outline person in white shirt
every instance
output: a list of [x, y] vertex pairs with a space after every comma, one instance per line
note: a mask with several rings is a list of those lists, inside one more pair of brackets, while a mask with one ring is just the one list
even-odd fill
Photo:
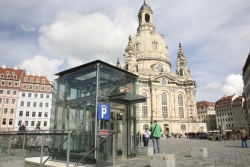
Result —
[[148, 131], [148, 128], [146, 128], [144, 133], [143, 134], [143, 138], [144, 146], [147, 147], [148, 147], [148, 144], [151, 133]]

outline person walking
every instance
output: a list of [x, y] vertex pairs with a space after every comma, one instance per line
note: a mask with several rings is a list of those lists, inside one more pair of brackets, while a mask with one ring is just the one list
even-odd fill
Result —
[[[28, 131], [27, 124], [25, 121], [19, 128], [18, 130], [21, 131]], [[21, 135], [19, 136], [19, 140], [17, 141], [17, 145], [21, 145], [22, 147], [24, 139], [23, 137], [25, 136]], [[25, 141], [24, 145], [27, 146], [27, 139], [29, 138], [25, 137], [26, 141]]]
[[148, 130], [148, 128], [146, 128], [144, 134], [143, 133], [144, 140], [143, 138], [144, 142], [144, 146], [147, 147], [148, 147], [149, 139], [151, 134]]
[[[41, 146], [43, 141], [44, 145], [45, 143], [45, 138], [41, 135], [43, 134], [36, 136], [34, 141], [32, 145], [33, 146]], [[42, 130], [42, 128], [40, 128], [40, 124], [36, 124], [36, 127], [32, 130], [36, 132], [36, 133], [40, 133], [40, 130]]]
[[160, 152], [160, 141], [162, 129], [160, 125], [158, 125], [156, 119], [154, 122], [150, 127], [149, 131], [151, 132], [153, 143], [154, 151], [154, 155], [156, 152], [156, 143], [157, 145], [157, 149], [159, 154]]
[[247, 134], [244, 128], [241, 128], [240, 133], [241, 133], [242, 143], [242, 148], [246, 147], [247, 148], [248, 148], [247, 139]]

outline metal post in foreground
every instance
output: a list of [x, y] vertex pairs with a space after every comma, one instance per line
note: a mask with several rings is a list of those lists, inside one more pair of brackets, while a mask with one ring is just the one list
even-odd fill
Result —
[[115, 140], [115, 136], [116, 136], [114, 132], [113, 134], [113, 151], [112, 149], [113, 153], [113, 158], [112, 156], [113, 160], [113, 167], [115, 164], [115, 158], [116, 154], [115, 156], [116, 151], [115, 150], [115, 145], [116, 141]]
[[66, 167], [69, 167], [69, 163], [70, 151], [70, 140], [71, 134], [69, 130], [68, 135], [67, 148], [67, 160]]
[[44, 132], [42, 135], [42, 140], [41, 151], [40, 162], [40, 166], [42, 166], [43, 160], [43, 155], [44, 141]]
[[[11, 139], [11, 133], [10, 135], [8, 145], [8, 155], [10, 155], [10, 151], [11, 141], [10, 143]], [[6, 137], [6, 139], [7, 139], [7, 138]]]
[[24, 159], [24, 151], [26, 139], [25, 133], [23, 136], [23, 143], [22, 156]]

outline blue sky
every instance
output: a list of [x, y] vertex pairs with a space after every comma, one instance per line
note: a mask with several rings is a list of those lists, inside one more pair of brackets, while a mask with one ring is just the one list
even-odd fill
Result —
[[[47, 76], [51, 81], [55, 78], [54, 74], [59, 71], [94, 60], [99, 59], [115, 65], [118, 56], [123, 64], [124, 51], [127, 44], [129, 35], [134, 35], [138, 26], [137, 17], [138, 12], [143, 2], [142, 0], [107, 0], [103, 1], [97, 0], [77, 0], [73, 1], [59, 0], [49, 1], [51, 0], [26, 0], [20, 1], [8, 0], [2, 0], [0, 3], [0, 65], [5, 64], [9, 67], [19, 66], [31, 73], [37, 73]], [[242, 79], [242, 69], [246, 59], [250, 51], [250, 0], [244, 0], [237, 1], [233, 0], [222, 1], [214, 0], [194, 0], [190, 1], [184, 0], [177, 0], [173, 1], [167, 0], [147, 0], [147, 3], [154, 12], [154, 23], [157, 34], [163, 34], [165, 41], [169, 48], [172, 71], [176, 70], [176, 63], [179, 42], [180, 42], [187, 58], [191, 74], [197, 83], [197, 101], [205, 100], [210, 101], [216, 101], [225, 95], [230, 95], [234, 93], [241, 95], [243, 86]]]

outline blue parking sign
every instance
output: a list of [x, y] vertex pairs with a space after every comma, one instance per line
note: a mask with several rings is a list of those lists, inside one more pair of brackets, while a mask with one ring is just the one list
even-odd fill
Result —
[[103, 120], [110, 120], [110, 105], [109, 104], [99, 103], [98, 104], [98, 119]]

